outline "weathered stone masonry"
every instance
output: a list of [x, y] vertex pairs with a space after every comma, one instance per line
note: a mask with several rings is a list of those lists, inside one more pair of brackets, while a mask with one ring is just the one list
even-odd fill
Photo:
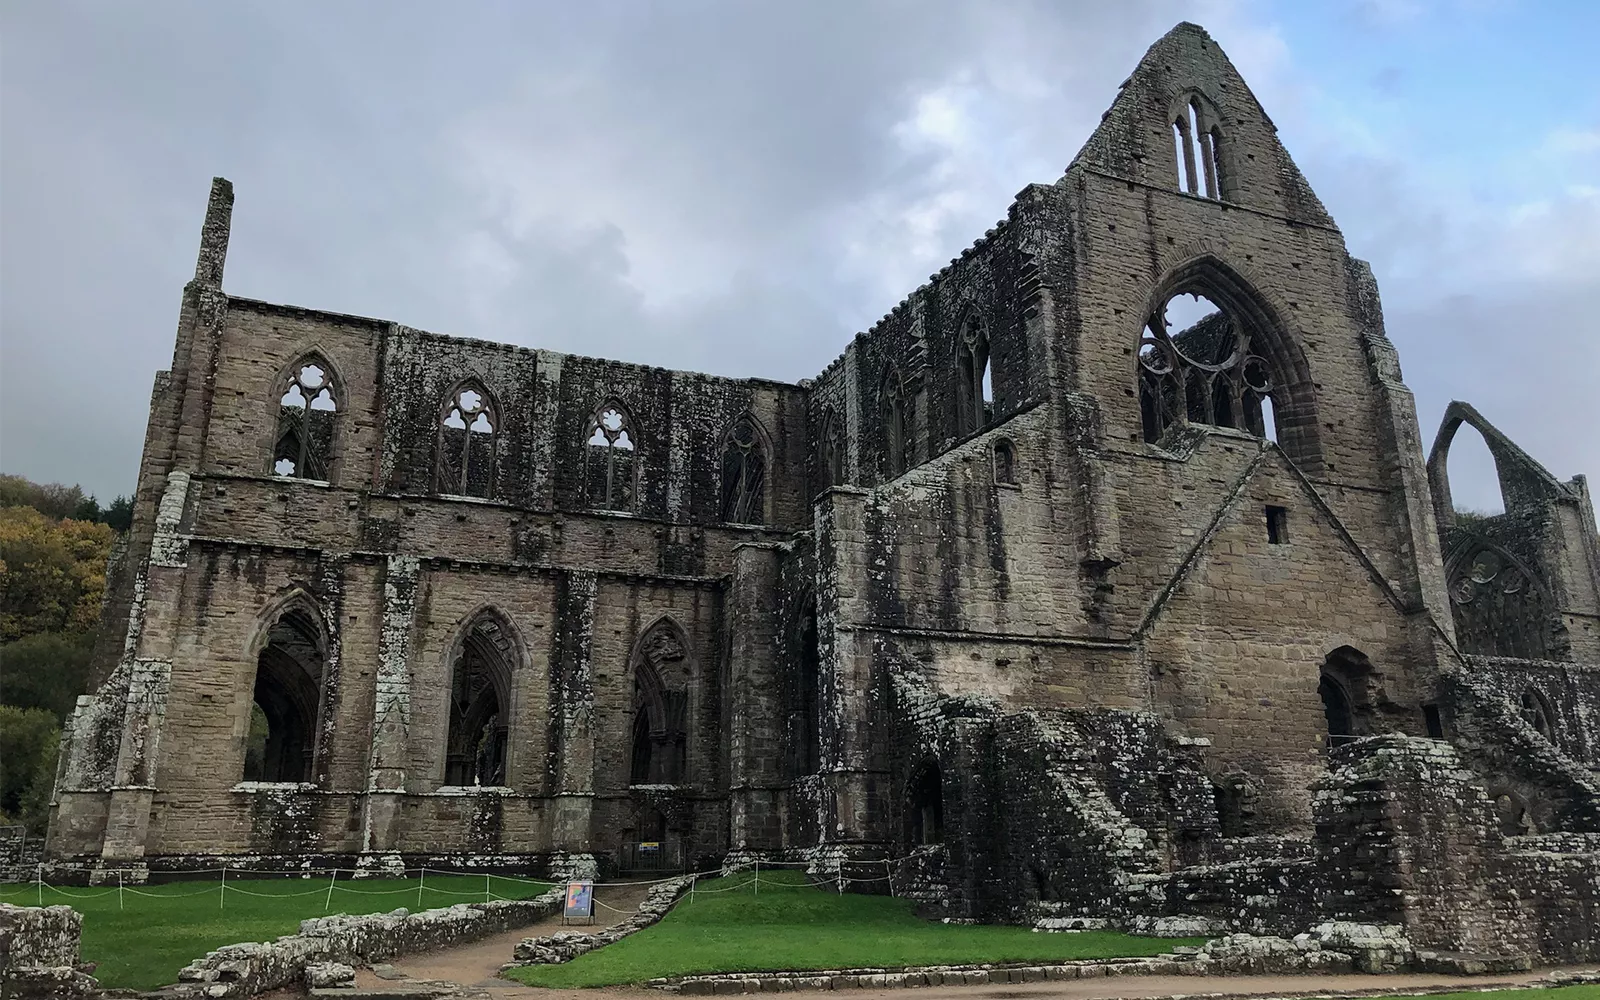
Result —
[[[859, 881], [882, 875], [942, 915], [1011, 920], [1200, 918], [1239, 929], [1293, 933], [1324, 919], [1402, 924], [1417, 947], [1591, 960], [1600, 810], [1600, 546], [1586, 481], [1559, 481], [1464, 403], [1452, 406], [1428, 460], [1370, 268], [1355, 259], [1242, 79], [1205, 31], [1185, 23], [1153, 45], [1062, 178], [1023, 189], [998, 224], [854, 342], [816, 378], [795, 384], [711, 377], [437, 335], [397, 324], [245, 299], [221, 291], [233, 189], [214, 182], [194, 280], [185, 288], [172, 367], [156, 378], [128, 553], [113, 572], [100, 684], [68, 727], [48, 847], [60, 866], [175, 868], [227, 855], [290, 868], [333, 856], [378, 872], [418, 858], [471, 867], [696, 866], [747, 855], [800, 857]], [[1498, 464], [1507, 513], [1486, 519], [1454, 512], [1444, 465], [1461, 424], [1483, 433]]]

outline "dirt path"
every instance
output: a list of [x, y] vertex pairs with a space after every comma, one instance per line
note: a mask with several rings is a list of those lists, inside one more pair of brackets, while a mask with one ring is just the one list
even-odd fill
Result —
[[[396, 960], [392, 965], [412, 980], [447, 981], [480, 988], [495, 988], [497, 996], [501, 995], [499, 988], [513, 989], [517, 985], [497, 978], [499, 967], [513, 960], [513, 948], [524, 938], [546, 935], [562, 929], [585, 930], [610, 926], [634, 915], [644, 898], [648, 885], [601, 886], [595, 888], [596, 916], [594, 924], [564, 924], [559, 914], [536, 923], [458, 947], [408, 956]], [[373, 987], [385, 983], [370, 970], [358, 970], [358, 986]]]

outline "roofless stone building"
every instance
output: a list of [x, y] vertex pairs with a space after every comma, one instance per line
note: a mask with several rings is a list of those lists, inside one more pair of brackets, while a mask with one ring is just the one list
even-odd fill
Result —
[[[1600, 957], [1590, 929], [1600, 923], [1600, 547], [1586, 481], [1558, 481], [1465, 405], [1453, 405], [1428, 461], [1368, 265], [1355, 259], [1245, 83], [1203, 29], [1182, 23], [1150, 49], [1061, 179], [1024, 188], [1001, 221], [816, 375], [798, 384], [714, 377], [431, 334], [395, 323], [239, 298], [221, 290], [234, 192], [214, 181], [194, 280], [185, 287], [172, 367], [155, 382], [130, 546], [112, 575], [99, 690], [82, 698], [66, 738], [47, 849], [62, 867], [173, 869], [244, 856], [258, 866], [434, 864], [530, 871], [714, 865], [731, 855], [801, 858], [861, 880], [887, 873], [936, 912], [989, 919], [1191, 914], [1236, 927], [1293, 931], [1324, 917], [1401, 922], [1419, 945], [1574, 962]], [[1452, 511], [1444, 461], [1461, 423], [1483, 432], [1498, 465], [1506, 513], [1471, 519]]]

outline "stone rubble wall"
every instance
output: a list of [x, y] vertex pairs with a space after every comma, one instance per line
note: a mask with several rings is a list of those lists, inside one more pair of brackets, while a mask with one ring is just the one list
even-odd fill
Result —
[[302, 982], [307, 965], [326, 963], [369, 965], [402, 955], [459, 945], [541, 920], [561, 910], [565, 887], [557, 887], [531, 900], [462, 904], [413, 914], [402, 908], [386, 914], [324, 917], [302, 921], [299, 933], [280, 937], [276, 942], [235, 944], [216, 950], [179, 971], [179, 985], [164, 992], [172, 998], [200, 997], [211, 998], [244, 997]]
[[43, 908], [23, 907], [0, 903], [0, 997], [79, 997], [96, 995], [98, 988], [94, 979], [78, 970], [82, 916], [70, 907], [62, 905]]
[[514, 950], [515, 965], [561, 964], [599, 947], [610, 944], [658, 922], [695, 883], [697, 877], [693, 875], [652, 886], [635, 915], [605, 929], [593, 932], [562, 931], [546, 936], [526, 938], [517, 944]]

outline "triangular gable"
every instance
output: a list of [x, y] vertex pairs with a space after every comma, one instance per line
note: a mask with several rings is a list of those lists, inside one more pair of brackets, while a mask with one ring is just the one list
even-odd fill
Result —
[[[1287, 472], [1308, 504], [1296, 511], [1314, 517], [1331, 530], [1346, 551], [1392, 606], [1404, 616], [1427, 612], [1422, 605], [1408, 601], [1384, 575], [1312, 484], [1274, 443], [1265, 443], [1260, 453], [1252, 459], [1230, 485], [1226, 498], [1197, 537], [1171, 576], [1151, 601], [1133, 635], [1136, 640], [1149, 636], [1184, 584], [1194, 573], [1225, 527], [1245, 503], [1251, 484], [1260, 476], [1262, 469], [1270, 463]], [[1435, 624], [1435, 629], [1442, 635], [1448, 635]]]
[[1333, 221], [1277, 137], [1276, 128], [1240, 74], [1217, 43], [1198, 25], [1183, 21], [1152, 45], [1128, 79], [1069, 169], [1078, 167], [1153, 186], [1177, 188], [1177, 163], [1172, 128], [1174, 114], [1193, 93], [1217, 109], [1223, 132], [1223, 162], [1229, 176], [1224, 199], [1310, 224], [1334, 228]]

